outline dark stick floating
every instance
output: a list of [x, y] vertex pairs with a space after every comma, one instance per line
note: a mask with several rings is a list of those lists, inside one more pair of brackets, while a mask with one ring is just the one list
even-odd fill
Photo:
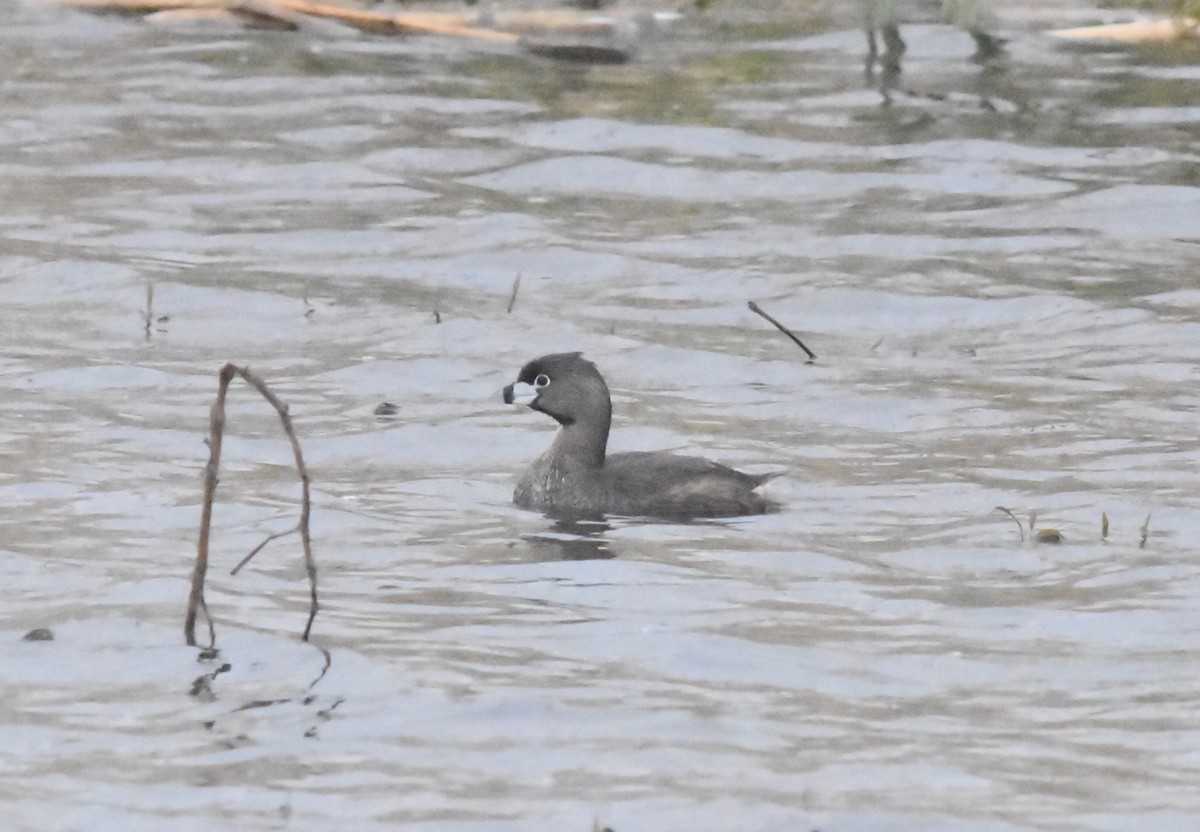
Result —
[[817, 356], [788, 328], [760, 307], [753, 301], [748, 301], [748, 308], [772, 324], [789, 338], [805, 352], [808, 357], [809, 361], [815, 361]]
[[504, 402], [523, 404], [552, 417], [562, 426], [549, 449], [536, 459], [521, 476], [513, 496], [516, 505], [562, 517], [593, 517], [604, 515], [646, 516], [679, 520], [761, 514], [776, 510], [779, 505], [754, 491], [775, 474], [751, 475], [702, 458], [659, 452], [605, 454], [611, 422], [611, 398], [606, 384], [594, 364], [577, 352], [547, 355], [525, 364], [516, 382], [504, 388]]

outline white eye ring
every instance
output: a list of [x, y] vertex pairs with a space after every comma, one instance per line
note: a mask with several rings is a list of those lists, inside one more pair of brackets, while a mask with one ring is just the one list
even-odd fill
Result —
[[550, 377], [544, 373], [539, 375], [534, 379], [533, 386], [538, 389], [544, 388], [550, 384]]

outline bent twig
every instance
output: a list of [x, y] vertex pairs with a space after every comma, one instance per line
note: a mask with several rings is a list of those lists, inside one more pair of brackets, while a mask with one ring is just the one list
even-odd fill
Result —
[[296, 531], [300, 534], [310, 589], [310, 611], [301, 639], [307, 641], [318, 609], [317, 572], [312, 552], [309, 520], [311, 511], [310, 479], [286, 404], [281, 401], [267, 386], [264, 381], [247, 369], [230, 363], [225, 365], [219, 373], [219, 388], [210, 412], [209, 460], [205, 467], [204, 492], [196, 558], [185, 620], [185, 639], [188, 646], [195, 646], [195, 624], [199, 611], [203, 611], [208, 622], [211, 648], [215, 642], [215, 630], [203, 594], [209, 559], [208, 551], [214, 498], [217, 485], [225, 421], [225, 402], [229, 384], [236, 375], [256, 389], [276, 410], [292, 447], [295, 464], [302, 488], [301, 512], [297, 525], [287, 531], [270, 535], [239, 562], [233, 570], [234, 574], [271, 541]]
[[817, 356], [789, 329], [761, 308], [753, 301], [748, 301], [748, 308], [772, 324], [802, 349], [808, 357], [809, 361], [815, 361]]

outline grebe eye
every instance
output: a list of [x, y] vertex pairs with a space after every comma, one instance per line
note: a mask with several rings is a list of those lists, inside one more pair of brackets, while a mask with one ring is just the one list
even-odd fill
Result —
[[538, 389], [544, 388], [550, 384], [550, 380], [549, 376], [543, 373], [538, 375], [534, 380], [533, 386]]

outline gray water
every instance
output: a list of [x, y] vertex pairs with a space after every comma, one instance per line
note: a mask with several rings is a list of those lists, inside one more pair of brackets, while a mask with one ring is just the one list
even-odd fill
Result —
[[[649, 36], [636, 60], [616, 68], [559, 65], [506, 48], [365, 36], [326, 28], [299, 34], [160, 28], [132, 19], [94, 17], [29, 2], [0, 10], [0, 813], [4, 830], [592, 830], [1020, 830], [1194, 830], [1200, 822], [1200, 370], [1200, 71], [1194, 50], [1057, 44], [1040, 31], [1110, 17], [1081, 6], [1019, 4], [1003, 10], [1004, 60], [973, 64], [971, 39], [945, 25], [913, 25], [900, 78], [864, 74], [865, 42], [851, 15], [739, 3]], [[498, 392], [532, 356], [585, 349], [615, 390], [614, 448], [687, 450], [750, 470], [784, 471], [767, 489], [786, 509], [768, 517], [675, 525], [612, 519], [605, 528], [565, 529], [510, 504], [514, 475], [551, 440], [549, 419], [501, 404]], [[202, 661], [181, 635], [217, 370], [227, 360], [251, 365], [289, 404], [314, 479], [313, 533], [323, 604], [310, 645], [300, 641], [308, 597], [296, 539], [275, 541], [235, 578], [227, 570], [264, 536], [296, 522], [298, 487], [274, 413], [244, 385], [232, 388], [208, 593], [221, 657]], [[745, 306], [752, 299], [795, 329], [819, 356], [815, 364]], [[1061, 533], [1062, 545], [1037, 545], [996, 507]], [[54, 641], [22, 641], [33, 627], [51, 628]]]

